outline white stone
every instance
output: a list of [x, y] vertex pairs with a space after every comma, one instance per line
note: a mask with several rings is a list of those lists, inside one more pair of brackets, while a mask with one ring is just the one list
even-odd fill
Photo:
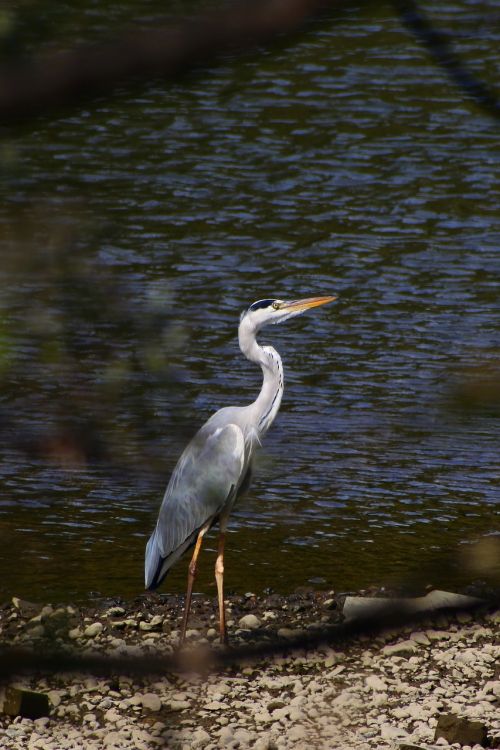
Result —
[[295, 707], [290, 709], [289, 713], [289, 717], [290, 721], [294, 722], [298, 722], [302, 721], [306, 718], [305, 713], [301, 710]]
[[47, 717], [42, 717], [35, 720], [34, 719], [34, 724], [37, 729], [39, 730], [44, 728], [48, 726], [50, 719]]
[[396, 740], [401, 738], [405, 736], [406, 732], [399, 727], [395, 727], [387, 723], [383, 723], [380, 727], [380, 731], [382, 739], [390, 741]]
[[270, 610], [267, 610], [269, 611], [265, 611], [262, 615], [262, 618], [264, 621], [277, 619], [277, 615], [274, 611]]
[[287, 717], [290, 713], [290, 708], [286, 706], [282, 708], [278, 708], [272, 711], [272, 719], [273, 721], [280, 720]]
[[107, 731], [103, 738], [103, 743], [105, 747], [119, 747], [122, 743], [122, 737], [120, 733], [116, 731]]
[[233, 728], [229, 726], [224, 726], [220, 731], [219, 735], [220, 745], [225, 746], [233, 741]]
[[430, 629], [425, 632], [430, 641], [444, 640], [448, 640], [450, 637], [450, 632], [446, 631]]
[[405, 640], [398, 643], [387, 645], [382, 648], [382, 654], [386, 656], [400, 655], [405, 654], [414, 654], [417, 650], [417, 645], [414, 641], [410, 640]]
[[264, 710], [260, 711], [257, 711], [253, 716], [254, 721], [257, 723], [267, 723], [272, 721], [273, 720], [271, 716], [268, 711]]
[[112, 606], [105, 612], [106, 616], [122, 616], [125, 614], [125, 610], [122, 607], [118, 606]]
[[173, 700], [170, 700], [168, 705], [169, 705], [171, 711], [175, 712], [177, 711], [181, 711], [189, 708], [191, 704], [187, 701], [183, 700], [177, 700], [171, 699]]
[[272, 740], [270, 734], [266, 733], [259, 733], [258, 739], [256, 741], [253, 747], [253, 750], [268, 750], [272, 745]]
[[110, 708], [105, 712], [104, 717], [104, 718], [106, 722], [115, 723], [121, 719], [121, 715], [117, 712], [115, 708]]
[[162, 705], [162, 701], [158, 695], [154, 693], [147, 693], [141, 696], [141, 703], [144, 708], [151, 711], [155, 712], [160, 710]]
[[252, 614], [248, 614], [240, 618], [239, 623], [239, 627], [243, 629], [248, 629], [253, 630], [258, 628], [261, 626], [261, 622], [256, 616]]
[[303, 631], [297, 630], [292, 629], [285, 627], [278, 629], [277, 634], [279, 638], [293, 639]]
[[287, 736], [291, 741], [296, 742], [302, 740], [306, 740], [307, 736], [307, 731], [304, 726], [298, 725], [290, 728], [287, 732]]
[[210, 741], [210, 735], [202, 728], [198, 728], [200, 729], [195, 730], [191, 736], [191, 742], [193, 748], [205, 748]]
[[87, 626], [84, 631], [84, 636], [91, 638], [95, 637], [102, 633], [103, 629], [103, 625], [99, 622], [95, 622]]
[[50, 690], [47, 694], [49, 700], [53, 707], [56, 707], [60, 705], [61, 701], [61, 695], [59, 691], [54, 690]]
[[486, 695], [491, 692], [495, 697], [500, 698], [500, 680], [491, 680], [486, 682], [483, 689], [481, 693]]
[[234, 740], [238, 742], [240, 747], [244, 748], [249, 746], [253, 739], [253, 734], [247, 730], [243, 728], [238, 728], [235, 732], [234, 736]]
[[417, 644], [426, 646], [430, 645], [430, 641], [428, 637], [425, 632], [421, 631], [413, 631], [410, 636], [410, 640], [415, 641]]
[[374, 691], [379, 691], [379, 692], [387, 690], [387, 686], [386, 682], [376, 675], [371, 674], [367, 677], [365, 681], [367, 687]]
[[214, 711], [224, 710], [228, 708], [229, 708], [229, 706], [219, 701], [211, 701], [206, 704], [203, 707], [205, 710]]

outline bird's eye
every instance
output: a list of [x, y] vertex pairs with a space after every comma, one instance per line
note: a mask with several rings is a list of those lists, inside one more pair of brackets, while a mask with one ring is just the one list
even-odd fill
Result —
[[280, 309], [280, 303], [275, 301], [272, 305], [273, 309], [276, 310]]

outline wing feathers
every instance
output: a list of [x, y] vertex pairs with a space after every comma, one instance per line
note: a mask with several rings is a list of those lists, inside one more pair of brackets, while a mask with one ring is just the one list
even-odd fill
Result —
[[214, 430], [208, 422], [197, 434], [186, 448], [174, 470], [163, 499], [156, 527], [147, 544], [145, 560], [145, 588], [155, 587], [173, 564], [187, 548], [193, 544], [199, 531], [208, 523], [213, 523], [227, 503], [231, 501], [243, 477], [245, 466], [245, 445], [243, 433], [237, 425], [232, 423]]

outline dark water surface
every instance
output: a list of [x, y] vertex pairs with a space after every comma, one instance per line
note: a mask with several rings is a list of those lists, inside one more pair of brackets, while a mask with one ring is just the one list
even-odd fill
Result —
[[[157, 81], [43, 120], [4, 141], [12, 169], [2, 180], [0, 214], [3, 227], [25, 223], [24, 252], [44, 258], [67, 235], [89, 265], [91, 284], [98, 288], [104, 275], [121, 286], [124, 304], [142, 324], [118, 325], [108, 313], [106, 290], [97, 305], [82, 312], [78, 296], [61, 312], [51, 293], [59, 281], [27, 258], [2, 270], [3, 322], [31, 313], [30, 322], [11, 344], [9, 355], [29, 378], [16, 392], [16, 420], [37, 429], [50, 421], [60, 387], [49, 368], [28, 372], [35, 333], [65, 313], [77, 321], [77, 359], [89, 377], [78, 393], [84, 398], [105, 379], [110, 357], [144, 356], [165, 358], [176, 377], [176, 387], [137, 376], [133, 392], [149, 402], [148, 416], [125, 458], [131, 473], [99, 464], [68, 470], [6, 444], [0, 472], [0, 595], [42, 600], [86, 599], [93, 594], [131, 596], [142, 590], [143, 549], [154, 522], [166, 481], [186, 440], [217, 407], [254, 400], [261, 374], [240, 356], [236, 334], [239, 312], [255, 299], [340, 293], [341, 301], [265, 333], [285, 361], [285, 391], [281, 411], [266, 439], [249, 497], [233, 513], [226, 562], [227, 587], [242, 592], [270, 587], [287, 592], [302, 584], [347, 590], [413, 579], [424, 567], [426, 582], [449, 587], [464, 585], [472, 574], [460, 563], [448, 567], [448, 554], [484, 535], [498, 534], [499, 466], [499, 420], [492, 414], [459, 415], [446, 407], [455, 385], [498, 360], [500, 245], [500, 126], [462, 98], [386, 8], [372, 8], [317, 23], [293, 45], [228, 62], [171, 85]], [[459, 49], [481, 74], [499, 77], [500, 26], [486, 24], [489, 5], [460, 1], [439, 11], [441, 25], [457, 34]], [[140, 418], [129, 390], [95, 401], [95, 413], [110, 408], [113, 441], [125, 441]], [[168, 335], [155, 334], [145, 350], [149, 324], [140, 312], [154, 306], [167, 312]], [[210, 535], [202, 558], [198, 589], [213, 592], [214, 535]], [[162, 590], [181, 591], [188, 562], [177, 564]], [[151, 441], [162, 463], [149, 472], [143, 457]], [[61, 328], [54, 325], [53, 346], [61, 348]], [[90, 26], [107, 22], [96, 10]]]

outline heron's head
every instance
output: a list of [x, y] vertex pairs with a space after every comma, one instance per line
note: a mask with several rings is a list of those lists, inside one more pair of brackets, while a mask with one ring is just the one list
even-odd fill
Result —
[[314, 307], [322, 305], [335, 300], [337, 296], [323, 296], [291, 301], [286, 301], [278, 299], [265, 299], [254, 302], [241, 316], [241, 324], [243, 322], [256, 332], [266, 325], [281, 323]]

